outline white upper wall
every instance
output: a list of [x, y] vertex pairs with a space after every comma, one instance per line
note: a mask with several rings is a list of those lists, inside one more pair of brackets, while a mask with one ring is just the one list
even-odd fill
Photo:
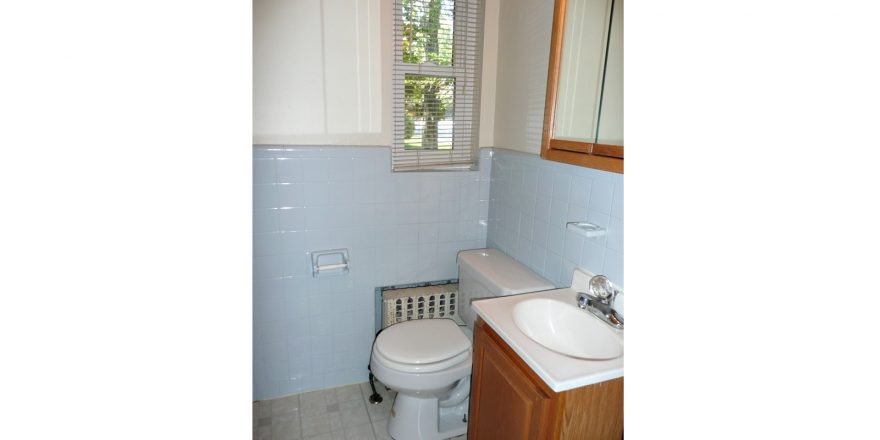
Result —
[[535, 154], [539, 154], [542, 134], [554, 2], [550, 0], [503, 0], [500, 5], [499, 26], [499, 45], [497, 51], [497, 69], [494, 123], [494, 146]]
[[481, 88], [481, 104], [480, 123], [479, 144], [480, 148], [494, 146], [496, 86], [498, 57], [500, 0], [485, 0], [482, 71]]
[[[392, 0], [254, 0], [253, 85], [253, 144], [316, 145], [391, 145], [391, 61], [393, 25]], [[495, 102], [495, 87], [498, 29], [499, 0], [486, 0], [486, 18], [481, 105], [480, 146], [493, 146]]]

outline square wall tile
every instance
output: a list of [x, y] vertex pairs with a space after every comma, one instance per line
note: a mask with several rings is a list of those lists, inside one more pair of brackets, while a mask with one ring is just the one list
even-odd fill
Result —
[[317, 206], [311, 207], [306, 210], [306, 229], [321, 229], [344, 228], [352, 225], [353, 209], [351, 205]]
[[253, 212], [253, 234], [275, 232], [279, 231], [279, 210], [273, 209], [260, 209]]
[[602, 271], [609, 279], [616, 280], [615, 283], [622, 288], [624, 287], [624, 276], [623, 253], [612, 249], [607, 249], [605, 253], [604, 267]]
[[253, 276], [255, 280], [281, 277], [282, 273], [283, 262], [276, 256], [258, 255], [254, 255], [253, 260]]
[[277, 183], [298, 183], [303, 181], [303, 171], [300, 159], [290, 158], [277, 158], [276, 163]]
[[318, 157], [307, 157], [299, 160], [303, 174], [303, 181], [307, 182], [324, 181], [329, 181], [333, 166], [344, 166], [341, 161], [335, 163], [330, 158]]
[[288, 209], [281, 209], [277, 210], [277, 228], [282, 231], [303, 231], [306, 227], [306, 212], [305, 208], [290, 208]]
[[614, 185], [608, 182], [602, 181], [598, 181], [593, 184], [590, 199], [590, 209], [602, 213], [610, 214], [612, 206], [614, 190]]
[[276, 183], [276, 165], [275, 167], [276, 160], [272, 158], [255, 158], [253, 161], [253, 184], [269, 184]]
[[253, 235], [253, 255], [258, 256], [276, 255], [281, 253], [281, 243], [280, 238], [281, 234], [277, 233], [262, 233]]
[[279, 196], [275, 184], [260, 184], [258, 185], [254, 185], [253, 190], [253, 196], [252, 201], [253, 209], [257, 210], [273, 208], [277, 208], [279, 204]]
[[277, 203], [278, 207], [300, 207], [305, 206], [305, 200], [304, 185], [302, 184], [294, 183], [292, 184], [280, 184], [276, 185], [277, 197]]
[[578, 267], [584, 268], [594, 273], [604, 274], [604, 263], [606, 251], [606, 248], [600, 244], [596, 244], [590, 240], [585, 240], [580, 257], [578, 261]]
[[572, 180], [569, 199], [569, 204], [581, 205], [585, 206], [589, 205], [592, 187], [592, 181], [586, 177], [580, 176], [575, 176]]
[[396, 244], [401, 245], [415, 245], [419, 243], [419, 231], [421, 225], [417, 224], [406, 224], [397, 226]]
[[569, 201], [572, 176], [567, 174], [556, 174], [554, 182], [554, 188], [552, 198], [562, 201]]

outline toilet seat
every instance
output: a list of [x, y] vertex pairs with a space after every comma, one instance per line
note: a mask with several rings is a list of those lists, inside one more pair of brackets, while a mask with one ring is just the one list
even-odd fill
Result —
[[423, 319], [403, 322], [390, 326], [377, 336], [374, 353], [379, 361], [388, 367], [401, 372], [424, 373], [439, 371], [469, 360], [470, 356], [471, 342], [454, 321], [447, 319]]
[[448, 369], [464, 362], [470, 364], [471, 360], [471, 356], [470, 349], [449, 359], [433, 363], [425, 364], [412, 364], [396, 362], [388, 359], [381, 355], [378, 351], [374, 352], [375, 359], [386, 367], [402, 373], [424, 374], [437, 372]]

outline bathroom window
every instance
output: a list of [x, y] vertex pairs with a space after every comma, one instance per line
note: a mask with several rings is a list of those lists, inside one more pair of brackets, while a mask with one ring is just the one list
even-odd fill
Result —
[[393, 128], [392, 167], [394, 171], [446, 170], [475, 170], [478, 147], [480, 81], [482, 52], [483, 0], [394, 0], [394, 21], [395, 25], [393, 77]]

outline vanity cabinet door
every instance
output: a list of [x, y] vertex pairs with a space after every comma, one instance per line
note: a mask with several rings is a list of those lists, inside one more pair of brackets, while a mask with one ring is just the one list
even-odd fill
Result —
[[623, 438], [623, 377], [558, 393], [553, 392], [530, 368], [482, 319], [478, 319], [475, 326], [473, 363], [468, 433], [468, 440], [516, 440], [520, 439], [585, 440], [617, 440]]
[[531, 379], [520, 367], [511, 356], [515, 356], [506, 345], [502, 347], [487, 331], [484, 323], [480, 320], [475, 328], [474, 345], [474, 358], [468, 438], [481, 440], [548, 439], [552, 438], [554, 400], [552, 392], [549, 393]]

